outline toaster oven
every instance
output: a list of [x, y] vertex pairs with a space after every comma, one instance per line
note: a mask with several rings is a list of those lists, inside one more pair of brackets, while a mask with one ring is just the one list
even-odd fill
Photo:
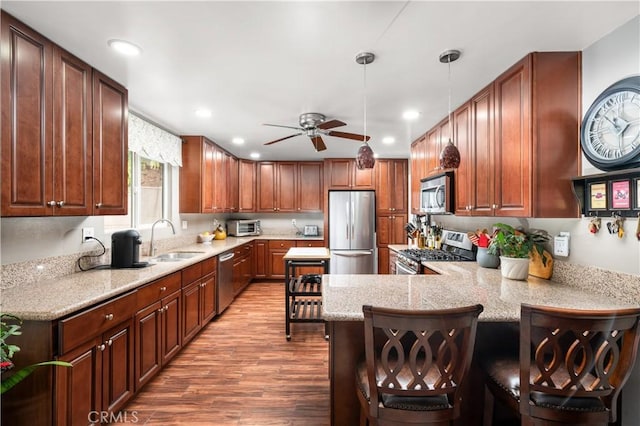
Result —
[[260, 220], [244, 219], [246, 220], [227, 220], [227, 234], [231, 236], [235, 236], [239, 237], [246, 236], [253, 236], [260, 235], [262, 232], [260, 224]]

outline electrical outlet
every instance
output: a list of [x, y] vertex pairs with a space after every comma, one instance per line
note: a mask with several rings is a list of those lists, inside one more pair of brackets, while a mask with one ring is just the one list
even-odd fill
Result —
[[570, 232], [560, 232], [559, 235], [554, 237], [554, 248], [553, 246], [554, 255], [566, 257], [569, 256], [569, 252]]
[[185, 220], [183, 220], [181, 224], [182, 224], [182, 228], [183, 230], [187, 230], [188, 228], [188, 222]]
[[94, 228], [92, 227], [85, 227], [87, 228], [82, 228], [82, 242], [84, 243], [90, 241], [90, 237], [94, 237]]
[[293, 226], [295, 227], [296, 225], [296, 219], [292, 219], [291, 221]]

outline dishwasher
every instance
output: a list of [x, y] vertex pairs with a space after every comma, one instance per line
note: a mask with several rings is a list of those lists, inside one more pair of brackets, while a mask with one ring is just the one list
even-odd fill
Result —
[[227, 251], [220, 254], [218, 258], [217, 297], [217, 312], [219, 316], [229, 305], [233, 300], [234, 296], [233, 281], [233, 265], [234, 251]]

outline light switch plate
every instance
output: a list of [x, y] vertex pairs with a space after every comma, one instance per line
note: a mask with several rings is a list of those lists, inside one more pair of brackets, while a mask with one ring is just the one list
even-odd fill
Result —
[[560, 234], [554, 237], [554, 255], [559, 256], [565, 257], [569, 256], [569, 250], [570, 234], [567, 232], [560, 232]]

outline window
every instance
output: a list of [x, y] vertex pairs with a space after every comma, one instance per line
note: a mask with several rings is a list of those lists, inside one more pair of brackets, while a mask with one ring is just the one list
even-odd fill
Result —
[[108, 232], [131, 228], [144, 228], [149, 227], [157, 220], [164, 217], [169, 217], [170, 211], [170, 175], [171, 165], [150, 159], [130, 151], [128, 159], [129, 166], [128, 187], [128, 214], [124, 216], [104, 216], [104, 229]]

